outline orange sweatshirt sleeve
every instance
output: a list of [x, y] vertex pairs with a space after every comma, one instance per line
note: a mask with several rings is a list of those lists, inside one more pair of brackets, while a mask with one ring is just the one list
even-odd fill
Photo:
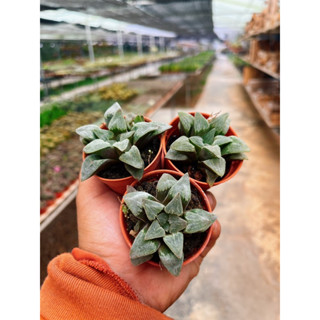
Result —
[[48, 275], [43, 284], [41, 290], [40, 311], [41, 315], [41, 319], [54, 320], [79, 320], [112, 319], [127, 320], [131, 319], [138, 320], [166, 320], [171, 319], [154, 309], [141, 303], [134, 292], [127, 283], [112, 271], [103, 259], [95, 255], [77, 248], [70, 253], [64, 253], [54, 258], [48, 265]]

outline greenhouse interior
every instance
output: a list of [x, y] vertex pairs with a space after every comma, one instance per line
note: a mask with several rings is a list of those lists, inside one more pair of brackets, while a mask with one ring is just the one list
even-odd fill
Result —
[[[143, 157], [144, 150], [150, 153], [153, 141], [161, 160], [152, 170], [172, 170], [189, 176], [196, 186], [213, 195], [216, 201], [213, 212], [221, 226], [221, 234], [214, 247], [203, 260], [199, 273], [176, 301], [163, 312], [164, 316], [179, 320], [213, 319], [218, 320], [262, 320], [279, 319], [280, 309], [280, 112], [280, 3], [276, 0], [134, 0], [40, 0], [40, 241], [40, 285], [46, 282], [49, 262], [62, 253], [69, 253], [79, 246], [78, 188], [92, 176], [104, 187], [113, 189], [104, 180], [120, 180], [128, 175], [132, 178], [123, 191], [113, 193], [120, 206], [127, 195], [137, 191], [130, 184], [144, 179], [153, 160], [148, 162]], [[153, 266], [154, 262], [143, 262], [149, 267], [166, 272], [159, 248], [158, 267]], [[133, 149], [142, 157], [142, 168], [132, 159]], [[147, 138], [149, 145], [142, 147], [138, 133]], [[169, 232], [159, 219], [158, 225], [165, 234]], [[136, 229], [131, 229], [131, 238], [138, 239]], [[122, 120], [126, 128], [122, 132], [118, 126]], [[86, 131], [87, 125], [94, 125], [95, 131]], [[104, 164], [94, 169], [99, 161]], [[156, 131], [159, 136], [151, 140]], [[148, 128], [142, 125], [154, 124]]]

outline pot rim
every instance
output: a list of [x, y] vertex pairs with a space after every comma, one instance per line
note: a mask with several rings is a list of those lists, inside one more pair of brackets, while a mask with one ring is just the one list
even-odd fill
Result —
[[[207, 234], [205, 239], [203, 243], [196, 253], [194, 254], [183, 262], [183, 266], [193, 261], [200, 256], [206, 247], [211, 237], [213, 231], [214, 223], [213, 223], [210, 228], [206, 230]], [[140, 181], [135, 181], [130, 185], [134, 187], [137, 184], [149, 177], [156, 175], [162, 175], [163, 173], [167, 173], [173, 175], [183, 176], [184, 174], [180, 172], [175, 171], [166, 169], [160, 169], [158, 170], [151, 171], [145, 174]], [[124, 202], [123, 197], [122, 198], [119, 211], [120, 225], [121, 231], [125, 241], [131, 249], [132, 245], [125, 227], [124, 215], [122, 211], [122, 206]], [[211, 212], [213, 211], [210, 204], [208, 198], [205, 193], [198, 184], [190, 179], [190, 183], [195, 187], [200, 194], [205, 204], [207, 211]], [[160, 268], [160, 264], [152, 261], [147, 261], [147, 263]], [[126, 191], [124, 195], [128, 192]]]

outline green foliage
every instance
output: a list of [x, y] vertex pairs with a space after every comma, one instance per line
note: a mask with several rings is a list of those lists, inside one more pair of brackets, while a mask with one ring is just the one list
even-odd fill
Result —
[[180, 120], [178, 125], [181, 135], [179, 138], [172, 143], [166, 155], [166, 158], [175, 161], [191, 163], [197, 163], [197, 167], [205, 174], [207, 183], [212, 186], [218, 177], [223, 177], [225, 174], [227, 161], [236, 160], [243, 160], [247, 158], [244, 152], [250, 152], [249, 147], [239, 138], [235, 136], [225, 136], [229, 129], [230, 121], [228, 112], [224, 114], [211, 118], [207, 119], [197, 112], [194, 117], [186, 112], [178, 112]]
[[214, 51], [204, 51], [192, 57], [188, 57], [178, 62], [169, 63], [169, 64], [162, 65], [159, 69], [162, 72], [194, 72], [202, 68], [206, 63], [210, 61], [214, 55]]
[[47, 125], [51, 125], [52, 122], [56, 119], [58, 119], [67, 114], [67, 112], [66, 110], [59, 107], [60, 106], [52, 105], [54, 106], [50, 109], [43, 111], [40, 115], [40, 126], [41, 128]]
[[84, 181], [100, 171], [110, 164], [122, 162], [127, 171], [137, 180], [141, 180], [144, 170], [144, 162], [138, 149], [148, 144], [150, 140], [168, 130], [171, 126], [158, 122], [145, 122], [143, 116], [130, 114], [125, 117], [119, 103], [115, 103], [107, 109], [104, 115], [105, 122], [108, 129], [104, 130], [95, 125], [90, 124], [77, 128], [76, 132], [80, 137], [80, 141], [85, 145], [83, 150], [87, 156], [86, 160], [82, 163], [82, 171], [81, 180]]
[[184, 259], [183, 249], [184, 241], [184, 233], [195, 233], [204, 232], [213, 224], [216, 219], [215, 215], [202, 209], [197, 209], [185, 210], [191, 200], [191, 188], [188, 172], [178, 180], [168, 174], [163, 174], [157, 184], [155, 197], [143, 191], [137, 191], [133, 188], [128, 189], [128, 193], [123, 197], [124, 203], [122, 210], [127, 216], [130, 212], [139, 220], [134, 231], [137, 233], [130, 252], [131, 261], [135, 266], [151, 259], [157, 252], [161, 262], [168, 271], [177, 277], [180, 273]]

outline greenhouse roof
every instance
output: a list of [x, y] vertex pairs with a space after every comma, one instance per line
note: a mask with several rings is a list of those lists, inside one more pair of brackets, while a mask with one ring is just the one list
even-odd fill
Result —
[[[70, 11], [91, 15], [96, 17], [110, 19], [119, 23], [117, 26], [125, 29], [125, 25], [133, 25], [141, 30], [142, 26], [148, 28], [171, 32], [181, 37], [198, 38], [211, 38], [215, 37], [213, 30], [212, 13], [212, 0], [189, 0], [185, 1], [177, 0], [172, 1], [162, 0], [107, 0], [103, 1], [99, 0], [41, 0], [41, 10], [58, 11], [55, 9], [66, 9]], [[147, 33], [149, 29], [144, 29], [142, 33]], [[108, 27], [112, 26], [112, 21], [109, 21]]]

